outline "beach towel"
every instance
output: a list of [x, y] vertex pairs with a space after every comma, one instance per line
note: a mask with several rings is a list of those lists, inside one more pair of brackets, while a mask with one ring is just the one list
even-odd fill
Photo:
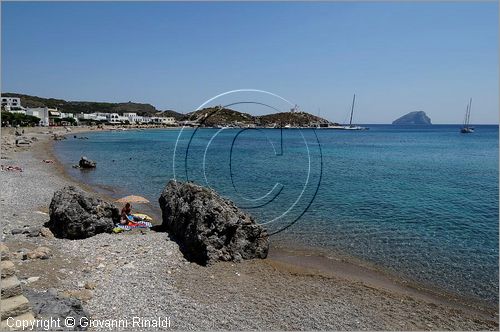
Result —
[[136, 222], [130, 222], [126, 225], [119, 224], [115, 227], [125, 230], [130, 230], [136, 228], [151, 228], [152, 226], [151, 222], [143, 221], [140, 221]]
[[138, 220], [151, 222], [152, 220], [153, 219], [149, 216], [145, 214], [139, 213], [133, 213], [132, 216], [133, 216], [135, 221], [137, 221]]

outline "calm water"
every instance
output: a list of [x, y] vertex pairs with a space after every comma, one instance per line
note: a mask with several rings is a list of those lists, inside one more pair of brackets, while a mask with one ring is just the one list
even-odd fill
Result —
[[99, 163], [96, 170], [85, 172], [69, 168], [70, 174], [87, 183], [114, 187], [122, 194], [132, 193], [145, 196], [155, 203], [166, 182], [174, 176], [181, 180], [188, 179], [215, 189], [249, 211], [272, 232], [282, 231], [273, 236], [275, 241], [285, 241], [347, 254], [370, 261], [404, 276], [468, 296], [494, 303], [498, 302], [498, 126], [477, 126], [475, 134], [465, 135], [458, 133], [459, 126], [406, 127], [375, 125], [369, 131], [349, 132], [326, 130], [220, 130], [215, 129], [138, 131], [88, 133], [89, 140], [70, 139], [56, 143], [56, 152], [63, 163], [69, 167], [83, 154]]

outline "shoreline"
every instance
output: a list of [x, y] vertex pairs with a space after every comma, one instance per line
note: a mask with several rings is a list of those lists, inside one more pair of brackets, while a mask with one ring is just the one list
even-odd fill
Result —
[[487, 319], [496, 316], [499, 308], [484, 301], [472, 299], [415, 281], [405, 278], [372, 263], [351, 256], [341, 255], [336, 256], [329, 252], [324, 252], [314, 247], [306, 248], [298, 248], [291, 245], [271, 249], [268, 258], [273, 266], [294, 273], [307, 274], [326, 278], [333, 277], [361, 283], [368, 287], [372, 287], [384, 291], [397, 293], [403, 296], [410, 296], [414, 298], [438, 305], [444, 305], [450, 308], [467, 311]]
[[[498, 311], [498, 307], [482, 300], [468, 298], [462, 295], [438, 288], [432, 285], [405, 278], [371, 262], [353, 256], [325, 251], [312, 247], [303, 248], [284, 241], [279, 242], [278, 246], [271, 246], [267, 259], [274, 268], [293, 273], [299, 273], [323, 277], [333, 277], [361, 283], [385, 291], [396, 292], [404, 296], [411, 296], [432, 303], [444, 305], [454, 309], [463, 309], [487, 319], [495, 315]], [[55, 141], [49, 141], [44, 151], [51, 156], [60, 169], [63, 176], [77, 185], [100, 195], [104, 198], [113, 201], [119, 198], [105, 192], [117, 193], [114, 187], [105, 188], [98, 185], [92, 185], [75, 179], [57, 157], [54, 150]], [[141, 206], [150, 205], [148, 211], [161, 225], [161, 215], [159, 207], [155, 207], [152, 202]], [[158, 130], [163, 128], [145, 128], [145, 130]], [[93, 132], [90, 129], [79, 133]], [[133, 192], [129, 192], [125, 195], [133, 195]]]
[[[202, 281], [209, 274], [221, 276], [221, 280], [234, 280], [234, 270], [248, 278], [250, 285], [259, 285], [275, 296], [286, 296], [282, 292], [293, 298], [285, 289], [270, 289], [267, 284], [262, 286], [262, 280], [272, 284], [272, 278], [283, 278], [298, 294], [302, 291], [297, 287], [302, 280], [308, 280], [307, 285], [327, 285], [338, 288], [354, 298], [361, 293], [361, 300], [368, 295], [368, 303], [374, 303], [378, 300], [372, 296], [385, 298], [393, 304], [406, 302], [415, 303], [423, 310], [428, 306], [434, 310], [443, 311], [443, 319], [451, 315], [448, 310], [462, 312], [458, 316], [468, 321], [468, 316], [475, 317], [486, 323], [479, 329], [489, 329], [498, 327], [498, 316], [491, 310], [482, 311], [471, 308], [463, 303], [458, 305], [445, 298], [434, 297], [419, 290], [412, 290], [406, 285], [398, 285], [389, 277], [383, 278], [381, 273], [342, 259], [329, 259], [330, 265], [325, 264], [327, 258], [320, 255], [312, 256], [313, 250], [303, 251], [286, 248], [272, 247], [268, 259], [261, 261], [250, 261], [239, 264], [223, 263], [213, 267], [205, 268], [185, 263], [177, 264], [180, 272], [184, 271], [188, 274], [170, 272], [177, 275], [174, 281], [180, 286], [181, 294], [196, 297], [203, 293], [203, 284], [189, 284], [188, 281]], [[48, 157], [56, 162], [49, 172], [64, 182], [71, 183], [87, 191], [96, 193], [106, 199], [110, 198], [89, 185], [78, 181], [68, 174], [55, 155], [50, 137], [38, 142], [28, 152], [35, 161]], [[104, 235], [81, 241], [57, 240], [59, 248], [75, 247], [76, 252], [83, 247], [95, 245], [100, 238], [111, 239], [113, 235]], [[365, 326], [377, 329], [393, 328], [400, 329], [444, 329], [443, 321], [432, 327], [425, 325], [393, 325], [389, 319], [385, 324], [379, 323]], [[208, 293], [217, 298], [221, 295], [215, 293], [225, 286], [216, 284], [210, 286]], [[465, 325], [453, 325], [455, 329], [474, 329], [479, 327], [463, 323]], [[250, 290], [239, 284], [242, 288], [239, 297], [248, 298]], [[363, 326], [333, 325], [335, 329], [363, 328]], [[166, 238], [166, 233], [149, 232], [153, 238]], [[287, 329], [287, 325], [273, 325], [260, 325], [269, 328]], [[318, 294], [321, 300], [337, 292], [325, 290], [329, 294]], [[235, 321], [231, 327], [250, 329], [252, 325], [239, 326]], [[428, 317], [418, 318], [423, 320], [433, 319], [429, 312]], [[77, 132], [73, 131], [67, 135], [90, 131], [81, 130]], [[332, 328], [332, 325], [319, 325], [324, 328]], [[363, 306], [361, 302], [356, 306]], [[318, 312], [324, 309], [317, 308]], [[174, 243], [168, 245], [175, 247]], [[344, 295], [340, 293], [335, 296]]]

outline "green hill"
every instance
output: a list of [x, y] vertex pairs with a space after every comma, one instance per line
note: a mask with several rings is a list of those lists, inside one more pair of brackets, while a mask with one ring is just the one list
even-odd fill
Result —
[[136, 113], [140, 115], [151, 115], [159, 111], [155, 107], [149, 104], [137, 103], [130, 102], [122, 103], [95, 102], [83, 101], [67, 101], [62, 99], [46, 98], [14, 93], [2, 93], [2, 96], [9, 97], [19, 97], [21, 100], [21, 104], [25, 107], [44, 107], [57, 108], [63, 112], [68, 113], [93, 113], [97, 112], [104, 113], [120, 113], [129, 112]]
[[215, 107], [211, 107], [187, 114], [187, 120], [195, 121], [197, 120], [203, 123], [203, 125], [208, 127], [212, 126], [235, 125], [248, 125], [255, 124], [261, 126], [284, 126], [288, 125], [305, 127], [321, 123], [328, 123], [330, 121], [305, 112], [286, 112], [271, 114], [260, 116], [253, 116], [249, 114], [240, 112], [230, 109], [225, 108], [219, 110]]
[[165, 110], [156, 113], [156, 116], [165, 117], [173, 117], [178, 121], [180, 121], [186, 119], [186, 114], [180, 113], [173, 110]]
[[329, 123], [329, 121], [325, 119], [319, 117], [305, 112], [284, 112], [266, 115], [257, 117], [257, 121], [263, 126], [270, 126], [275, 124], [279, 126], [284, 126], [288, 124], [292, 126], [308, 126], [312, 124]]
[[220, 109], [214, 107], [210, 107], [199, 110], [195, 112], [188, 113], [186, 119], [192, 121], [198, 121], [203, 123], [203, 126], [232, 125], [241, 124], [251, 124], [255, 123], [255, 118], [251, 115], [246, 113], [242, 113], [231, 109], [224, 108]]
[[194, 112], [184, 114], [171, 110], [159, 111], [151, 104], [129, 102], [123, 103], [96, 102], [84, 101], [68, 101], [61, 99], [49, 98], [13, 93], [3, 93], [2, 96], [9, 97], [20, 97], [23, 107], [44, 107], [57, 108], [61, 111], [67, 113], [134, 113], [141, 115], [168, 117], [173, 117], [179, 121], [186, 120], [203, 122], [202, 126], [210, 127], [213, 126], [237, 125], [243, 126], [255, 124], [261, 126], [308, 126], [320, 123], [330, 123], [327, 120], [305, 112], [285, 112], [260, 116], [255, 116], [226, 108], [221, 109], [214, 107], [210, 107]]

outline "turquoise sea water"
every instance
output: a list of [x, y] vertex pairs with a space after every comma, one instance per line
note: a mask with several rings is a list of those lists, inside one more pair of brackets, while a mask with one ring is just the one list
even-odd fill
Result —
[[[155, 203], [168, 180], [174, 177], [210, 186], [251, 213], [272, 232], [282, 231], [273, 236], [275, 240], [354, 256], [374, 263], [411, 279], [494, 304], [498, 302], [498, 126], [476, 126], [475, 134], [461, 135], [457, 125], [437, 125], [426, 127], [412, 127], [372, 125], [368, 131], [354, 132], [323, 130], [251, 130], [227, 129], [124, 131], [87, 133], [88, 140], [79, 140], [70, 135], [68, 140], [56, 142], [55, 149], [59, 158], [68, 168], [71, 175], [93, 185], [111, 186], [124, 195], [130, 193], [145, 196]], [[98, 167], [90, 172], [72, 169], [82, 155], [97, 161]]]

